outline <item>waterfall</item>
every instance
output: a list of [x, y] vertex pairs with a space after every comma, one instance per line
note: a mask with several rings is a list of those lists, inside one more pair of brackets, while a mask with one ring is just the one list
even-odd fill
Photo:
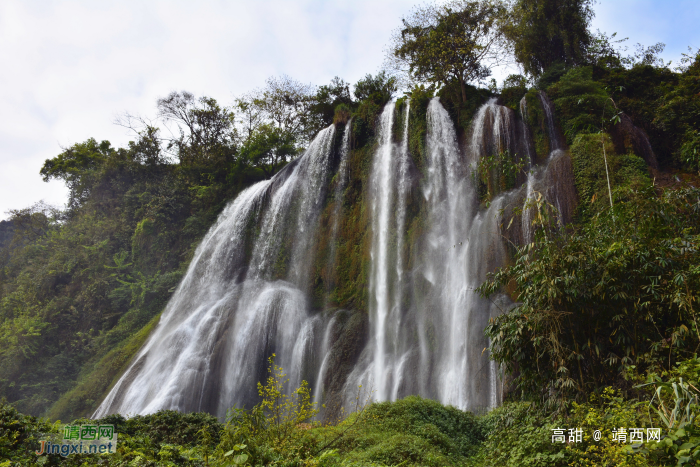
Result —
[[[96, 418], [111, 413], [142, 414], [164, 409], [187, 411], [209, 411], [223, 418], [230, 406], [249, 406], [257, 400], [256, 383], [264, 378], [268, 356], [275, 351], [278, 355], [277, 363], [288, 371], [290, 378], [289, 387], [296, 387], [311, 368], [304, 368], [305, 363], [313, 360], [313, 343], [321, 323], [319, 318], [309, 316], [306, 297], [309, 269], [314, 257], [315, 228], [325, 199], [335, 128], [331, 125], [316, 137], [305, 154], [267, 181], [260, 182], [244, 191], [225, 209], [198, 248], [187, 272], [146, 344], [94, 414]], [[260, 232], [251, 236], [257, 224]]]
[[526, 97], [522, 96], [519, 104], [522, 126], [522, 131], [524, 139], [524, 145], [528, 161], [528, 167], [526, 185], [526, 194], [522, 214], [522, 224], [523, 240], [526, 245], [532, 243], [532, 219], [531, 221], [532, 210], [533, 190], [534, 172], [531, 145], [529, 131], [526, 124], [528, 118]]
[[348, 178], [349, 137], [352, 126], [352, 120], [349, 120], [345, 126], [341, 148], [341, 155], [336, 177], [337, 177], [333, 200], [334, 198], [334, 207], [332, 217], [332, 223], [330, 239], [331, 239], [330, 252], [328, 258], [327, 288], [330, 288], [335, 283], [332, 271], [335, 265], [337, 245], [336, 240], [338, 236], [339, 223], [342, 209], [344, 192], [347, 186]]
[[386, 375], [393, 363], [394, 347], [396, 343], [387, 329], [387, 320], [394, 307], [396, 295], [391, 293], [397, 284], [391, 283], [394, 279], [392, 272], [393, 267], [391, 257], [400, 255], [395, 251], [390, 251], [392, 240], [390, 236], [392, 232], [392, 212], [396, 211], [397, 218], [401, 216], [399, 203], [394, 207], [398, 187], [402, 185], [400, 179], [401, 169], [396, 170], [397, 164], [400, 168], [402, 163], [396, 152], [396, 148], [392, 140], [395, 104], [391, 102], [385, 108], [380, 117], [378, 135], [379, 146], [375, 153], [370, 181], [371, 210], [373, 237], [371, 256], [372, 262], [370, 280], [370, 305], [369, 312], [374, 348], [373, 375], [374, 389], [379, 400], [386, 400], [392, 379]]
[[[460, 137], [438, 97], [428, 102], [424, 150], [415, 155], [409, 150], [410, 104], [387, 103], [376, 123], [375, 147], [367, 153], [365, 169], [348, 166], [362, 153], [348, 151], [352, 122], [346, 124], [341, 140], [333, 125], [321, 131], [303, 155], [275, 175], [244, 190], [224, 210], [197, 249], [192, 262], [152, 334], [95, 413], [94, 418], [112, 413], [145, 414], [164, 409], [207, 411], [223, 419], [230, 406], [250, 407], [259, 401], [255, 385], [266, 378], [267, 358], [275, 352], [277, 364], [287, 370], [289, 392], [308, 380], [315, 401], [355, 407], [358, 385], [375, 400], [395, 400], [413, 393], [467, 410], [481, 410], [498, 405], [503, 396], [499, 367], [488, 356], [489, 342], [483, 332], [489, 320], [513, 306], [505, 294], [485, 300], [475, 292], [490, 272], [507, 263], [504, 236], [517, 245], [533, 241], [532, 213], [527, 204], [539, 193], [560, 209], [562, 223], [570, 218], [575, 201], [569, 157], [555, 127], [552, 106], [544, 93], [538, 94], [551, 153], [538, 155], [530, 139], [525, 98], [520, 103], [520, 116], [492, 98], [478, 109], [469, 130]], [[350, 250], [368, 252], [366, 309], [339, 309], [330, 295], [338, 279], [335, 270], [345, 251], [340, 226], [349, 221], [344, 205], [346, 188], [362, 186], [362, 219], [353, 218], [352, 228], [366, 228], [366, 243]], [[484, 158], [511, 157], [528, 164], [509, 190], [495, 189], [486, 200], [480, 198], [475, 172]], [[510, 231], [502, 226], [510, 219], [514, 226]]]
[[550, 151], [560, 149], [562, 145], [555, 126], [552, 105], [544, 91], [540, 91], [538, 95], [545, 113], [546, 125], [547, 132], [550, 143]]
[[[455, 131], [451, 119], [437, 99], [433, 99], [428, 106], [428, 132], [426, 145], [427, 161], [427, 175], [424, 190], [430, 227], [427, 233], [423, 258], [422, 273], [433, 286], [426, 298], [425, 306], [432, 311], [431, 316], [426, 316], [436, 333], [442, 336], [440, 343], [436, 343], [436, 378], [439, 400], [464, 408], [466, 396], [465, 375], [469, 371], [466, 344], [469, 303], [471, 299], [468, 256], [471, 240], [469, 233], [476, 206], [476, 197], [472, 181], [468, 175], [468, 167], [459, 150]], [[420, 335], [426, 342], [429, 337], [426, 332]], [[478, 118], [485, 118], [487, 112], [480, 112]]]
[[317, 384], [313, 391], [314, 395], [314, 399], [317, 403], [322, 404], [324, 397], [324, 390], [323, 383], [326, 371], [328, 367], [329, 353], [331, 346], [331, 333], [333, 330], [336, 322], [336, 318], [332, 317], [326, 327], [320, 349], [320, 353], [323, 357], [316, 379]]
[[401, 144], [395, 144], [392, 138], [394, 122], [395, 104], [391, 102], [385, 106], [378, 123], [378, 146], [373, 156], [372, 171], [369, 182], [372, 235], [371, 263], [369, 293], [369, 311], [371, 340], [348, 379], [345, 388], [345, 404], [348, 409], [355, 405], [358, 387], [368, 388], [374, 400], [397, 400], [402, 387], [403, 373], [407, 370], [405, 365], [413, 349], [403, 336], [403, 301], [405, 268], [403, 260], [404, 236], [406, 217], [406, 199], [409, 189], [409, 176], [408, 131], [410, 103], [405, 104]]
[[[349, 169], [348, 164], [350, 135], [352, 128], [352, 120], [349, 120], [345, 126], [341, 148], [341, 154], [337, 174], [336, 186], [334, 193], [334, 205], [330, 241], [331, 242], [328, 260], [327, 284], [327, 291], [335, 283], [333, 271], [335, 264], [337, 249], [337, 242], [340, 218], [341, 216], [344, 194], [348, 181], [348, 173]], [[314, 399], [321, 407], [323, 405], [325, 389], [324, 384], [326, 373], [328, 367], [329, 355], [331, 348], [331, 335], [336, 324], [336, 317], [332, 316], [326, 324], [318, 354], [322, 359], [315, 379], [316, 385], [312, 388]]]
[[[408, 139], [410, 105], [410, 101], [407, 101], [404, 110], [404, 120], [402, 140], [397, 156], [397, 190], [396, 211], [395, 215], [396, 219], [396, 264], [395, 268], [396, 276], [396, 285], [394, 289], [394, 306], [392, 307], [394, 327], [393, 338], [398, 339], [398, 330], [401, 324], [401, 320], [400, 311], [402, 307], [402, 300], [404, 280], [404, 266], [403, 262], [404, 236], [406, 217], [406, 197], [408, 196], [409, 182], [408, 172], [409, 168]], [[392, 400], [397, 399], [393, 390]], [[396, 381], [393, 388], [398, 389]]]
[[[486, 212], [479, 212], [472, 170], [484, 152], [512, 150], [515, 144], [514, 115], [491, 100], [481, 108], [474, 120], [469, 157], [460, 151], [454, 126], [447, 112], [436, 97], [428, 105], [424, 176], [421, 186], [426, 229], [418, 245], [412, 245], [416, 262], [411, 270], [406, 270], [401, 258], [393, 249], [402, 244], [405, 226], [405, 188], [409, 182], [403, 163], [393, 162], [399, 157], [409, 167], [406, 133], [400, 145], [395, 145], [387, 134], [392, 125], [393, 105], [387, 105], [380, 119], [379, 146], [374, 155], [373, 167], [372, 216], [373, 243], [370, 328], [373, 338], [349, 378], [345, 390], [347, 407], [353, 402], [354, 389], [361, 385], [374, 389], [373, 400], [393, 400], [415, 392], [467, 410], [495, 406], [501, 400], [495, 368], [484, 349], [489, 343], [482, 333], [489, 318], [500, 312], [473, 291], [486, 279], [486, 273], [505, 261], [505, 252], [499, 232], [500, 210], [503, 200], [497, 199]], [[398, 299], [404, 279], [412, 293], [407, 304]], [[385, 213], [392, 209], [397, 211], [395, 224]]]

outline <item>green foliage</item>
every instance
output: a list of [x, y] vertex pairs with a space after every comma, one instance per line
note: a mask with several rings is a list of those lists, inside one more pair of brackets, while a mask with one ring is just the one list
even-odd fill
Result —
[[433, 89], [422, 86], [415, 86], [410, 94], [411, 106], [409, 117], [409, 153], [417, 167], [421, 168], [424, 166], [425, 154], [425, 146], [427, 130], [427, 109], [430, 101], [434, 96]]
[[537, 88], [541, 90], [546, 90], [552, 85], [560, 80], [562, 76], [566, 74], [567, 68], [564, 63], [558, 62], [553, 64], [549, 67], [541, 74], [537, 80]]
[[523, 171], [526, 161], [518, 159], [507, 151], [495, 155], [491, 155], [480, 159], [474, 176], [476, 177], [477, 181], [479, 197], [480, 201], [489, 202], [498, 194], [511, 189], [515, 187], [517, 178]]
[[398, 70], [408, 69], [409, 76], [417, 81], [440, 85], [447, 85], [453, 81], [459, 84], [461, 91], [461, 103], [466, 102], [467, 98], [465, 86], [468, 82], [482, 79], [490, 75], [490, 70], [483, 62], [496, 57], [500, 39], [496, 25], [499, 17], [502, 13], [502, 6], [499, 2], [459, 0], [442, 5], [430, 5], [416, 8], [410, 16], [402, 19], [403, 27], [394, 33], [393, 43], [389, 51], [389, 59]]
[[696, 356], [691, 359], [677, 363], [671, 371], [661, 373], [667, 378], [663, 379], [656, 374], [650, 374], [647, 378], [650, 382], [639, 387], [653, 387], [654, 391], [648, 405], [651, 412], [662, 422], [664, 430], [668, 435], [659, 442], [635, 449], [662, 464], [669, 464], [674, 461], [678, 465], [696, 465], [700, 456], [700, 425], [697, 420], [700, 409], [698, 402], [699, 391], [697, 387], [698, 377], [700, 373], [700, 360]]
[[48, 416], [55, 419], [74, 419], [92, 412], [117, 381], [148, 337], [150, 333], [158, 322], [160, 315], [156, 315], [150, 322], [133, 335], [126, 336], [101, 358], [95, 362], [87, 362], [80, 371], [75, 386], [61, 395], [58, 399], [47, 411]]
[[500, 407], [493, 410], [486, 415], [482, 421], [488, 437], [468, 465], [496, 465], [510, 467], [527, 465], [540, 466], [556, 466], [565, 465], [569, 457], [565, 451], [558, 445], [551, 442], [552, 429], [562, 427], [558, 420], [544, 416], [532, 403], [507, 403]]
[[328, 433], [342, 432], [342, 436], [333, 445], [343, 462], [350, 462], [359, 465], [415, 465], [425, 466], [462, 465], [468, 456], [475, 452], [477, 446], [484, 436], [482, 426], [477, 418], [470, 413], [461, 411], [452, 407], [446, 407], [436, 402], [415, 396], [411, 396], [399, 401], [379, 403], [369, 406], [361, 415], [361, 419], [356, 421], [357, 415], [353, 415], [336, 427], [327, 427]]
[[[669, 465], [664, 463], [658, 464], [648, 457], [648, 448], [656, 443], [636, 444], [622, 443], [613, 440], [612, 431], [621, 428], [635, 428], [658, 427], [655, 419], [651, 425], [644, 409], [646, 404], [622, 398], [619, 393], [611, 388], [605, 388], [600, 395], [594, 393], [587, 402], [571, 403], [568, 413], [548, 414], [541, 407], [529, 402], [508, 402], [486, 415], [482, 421], [488, 432], [488, 436], [468, 465], [492, 465], [515, 466], [525, 465], [548, 466], [628, 466]], [[556, 443], [552, 441], [553, 429], [562, 429], [567, 440], [570, 434], [568, 429], [582, 429], [582, 438], [579, 442]], [[593, 435], [596, 430], [601, 432], [601, 439], [595, 442]]]
[[520, 101], [527, 91], [527, 82], [525, 76], [510, 74], [504, 81], [500, 94], [501, 99], [504, 105], [517, 112], [519, 108]]
[[245, 448], [247, 453], [236, 454], [239, 463], [249, 459], [254, 465], [261, 464], [267, 465], [271, 462], [290, 456], [309, 456], [309, 450], [300, 439], [304, 436], [303, 424], [313, 418], [318, 414], [315, 404], [311, 402], [311, 392], [306, 381], [302, 381], [301, 386], [289, 394], [285, 390], [289, 381], [283, 369], [274, 363], [275, 354], [269, 358], [268, 377], [264, 385], [258, 381], [258, 393], [262, 401], [250, 410], [232, 409], [229, 413], [227, 422], [222, 433], [221, 442], [216, 451], [222, 457], [227, 457]]
[[635, 154], [619, 155], [615, 153], [615, 149], [610, 138], [607, 134], [588, 134], [584, 133], [576, 136], [570, 150], [572, 158], [575, 186], [580, 200], [579, 211], [582, 219], [586, 219], [607, 205], [608, 192], [602, 147], [604, 143], [612, 187], [627, 185], [639, 187], [651, 185], [646, 162]]
[[347, 124], [351, 117], [352, 113], [351, 109], [348, 105], [344, 104], [340, 104], [334, 109], [334, 113], [332, 121], [333, 124]]
[[700, 173], [700, 132], [696, 131], [689, 131], [684, 137], [684, 141], [681, 147], [680, 152], [681, 161], [685, 167], [692, 171]]
[[96, 140], [91, 138], [83, 143], [78, 143], [67, 149], [55, 158], [46, 160], [40, 171], [45, 182], [54, 179], [64, 180], [69, 189], [69, 199], [68, 203], [71, 208], [76, 208], [86, 201], [90, 193], [91, 186], [94, 182], [95, 170], [103, 164], [109, 157], [114, 155], [114, 150], [108, 141], [103, 141], [98, 144]]
[[[262, 404], [250, 411], [234, 410], [225, 426], [208, 414], [183, 414], [173, 411], [161, 411], [151, 415], [127, 418], [113, 414], [93, 423], [113, 424], [120, 437], [117, 453], [108, 455], [35, 456], [34, 450], [47, 433], [58, 433], [59, 425], [21, 415], [6, 403], [0, 404], [0, 455], [12, 462], [73, 466], [98, 464], [114, 466], [141, 465], [191, 466], [258, 465], [301, 466], [434, 466], [459, 465], [605, 466], [610, 465], [634, 467], [693, 464], [697, 447], [697, 427], [686, 418], [681, 425], [674, 423], [659, 442], [623, 443], [613, 440], [613, 430], [662, 426], [654, 411], [647, 415], [647, 403], [625, 399], [614, 389], [606, 388], [583, 403], [572, 403], [566, 413], [548, 414], [535, 404], [526, 402], [509, 402], [480, 417], [415, 396], [394, 402], [375, 403], [334, 424], [305, 423], [290, 425], [289, 436], [279, 443], [273, 412], [264, 410]], [[664, 379], [652, 377], [657, 387], [691, 387], [681, 378], [699, 372], [698, 358], [679, 363]], [[568, 428], [581, 428], [581, 442], [551, 442], [554, 428], [562, 429], [568, 439]], [[661, 390], [658, 400], [673, 400], [685, 397], [682, 391], [670, 392]], [[273, 384], [265, 384], [273, 398], [277, 396], [282, 379], [272, 376]], [[683, 401], [694, 418], [698, 410], [696, 392], [692, 392], [692, 402]], [[601, 440], [595, 441], [592, 435], [595, 430], [601, 431]], [[80, 418], [71, 424], [83, 424], [88, 421]]]
[[570, 70], [556, 83], [549, 87], [547, 91], [555, 106], [557, 116], [562, 125], [562, 129], [568, 144], [572, 144], [575, 136], [580, 133], [591, 133], [601, 130], [601, 125], [604, 121], [604, 110], [607, 106], [608, 125], [612, 124], [609, 120], [614, 114], [606, 92], [602, 85], [594, 81], [592, 77], [592, 69], [588, 67], [578, 67]]
[[[349, 84], [338, 77], [334, 77], [328, 85], [319, 86], [315, 99], [316, 103], [312, 109], [312, 111], [320, 116], [324, 125], [329, 125], [332, 123], [338, 123], [336, 116], [338, 112], [338, 108], [341, 107], [349, 112], [354, 104], [350, 94]], [[341, 122], [346, 123], [347, 119]]]
[[256, 129], [245, 142], [241, 148], [240, 153], [241, 157], [252, 165], [260, 168], [268, 179], [287, 162], [287, 160], [298, 154], [298, 150], [295, 146], [296, 141], [294, 135], [284, 130], [268, 124], [263, 124]]
[[36, 459], [35, 451], [39, 446], [39, 441], [44, 434], [58, 432], [58, 426], [45, 420], [21, 414], [3, 399], [0, 402], [0, 460], [11, 460], [22, 465], [28, 465]]
[[588, 28], [593, 16], [590, 0], [517, 0], [513, 5], [503, 26], [503, 31], [510, 41], [517, 61], [522, 65], [526, 73], [533, 76], [538, 76], [558, 62], [568, 66], [581, 64], [585, 61], [586, 52], [592, 41]]
[[237, 134], [234, 124], [234, 115], [231, 110], [220, 106], [215, 99], [208, 97], [195, 98], [191, 93], [185, 91], [174, 92], [163, 98], [158, 99], [159, 116], [165, 120], [174, 123], [177, 127], [180, 134], [168, 142], [168, 149], [175, 151], [181, 165], [198, 166], [212, 164], [231, 164], [234, 160], [236, 151], [235, 144]]
[[[118, 453], [109, 455], [71, 455], [65, 458], [54, 455], [37, 457], [34, 452], [45, 433], [58, 432], [59, 426], [17, 413], [9, 404], [0, 404], [0, 453], [4, 458], [25, 463], [36, 461], [40, 464], [74, 466], [95, 464], [116, 466], [143, 465], [223, 466], [231, 465], [328, 466], [387, 466], [391, 465], [424, 466], [462, 465], [476, 450], [484, 438], [483, 424], [472, 414], [428, 400], [412, 397], [393, 403], [374, 404], [338, 423], [327, 425], [298, 423], [306, 409], [290, 414], [287, 437], [280, 441], [275, 412], [264, 408], [264, 404], [279, 399], [280, 377], [271, 375], [272, 381], [261, 387], [271, 398], [249, 411], [234, 410], [225, 426], [208, 414], [183, 414], [172, 411], [161, 411], [151, 415], [126, 418], [120, 415], [111, 415], [92, 423], [113, 424], [119, 436]], [[72, 424], [86, 423], [85, 419], [77, 419]], [[281, 371], [272, 364], [278, 376]]]
[[469, 129], [473, 117], [480, 106], [492, 95], [491, 91], [466, 84], [462, 89], [458, 81], [451, 81], [436, 93], [441, 103], [449, 113], [455, 124], [458, 133], [466, 133]]
[[484, 434], [481, 426], [474, 415], [449, 406], [445, 406], [435, 401], [417, 396], [410, 396], [404, 399], [391, 403], [386, 402], [374, 404], [367, 409], [367, 426], [379, 426], [385, 429], [408, 433], [425, 438], [440, 446], [447, 452], [454, 452], [466, 456], [471, 452], [476, 444], [483, 440]]
[[613, 384], [629, 389], [629, 372], [641, 374], [647, 371], [659, 371], [684, 358], [700, 343], [696, 313], [697, 292], [700, 288], [700, 272], [697, 267], [700, 242], [700, 212], [697, 189], [679, 190], [658, 195], [650, 188], [617, 189], [614, 212], [608, 210], [597, 215], [579, 229], [556, 238], [543, 236], [545, 230], [540, 230], [538, 241], [517, 251], [515, 264], [498, 270], [479, 290], [489, 295], [513, 283], [519, 306], [491, 321], [486, 331], [491, 340], [491, 355], [509, 371], [517, 370], [516, 385], [525, 394], [558, 403], [569, 397], [578, 398], [601, 387]]
[[352, 131], [354, 147], [361, 147], [370, 144], [375, 132], [377, 119], [382, 110], [385, 105], [392, 97], [397, 90], [396, 78], [387, 75], [383, 70], [374, 76], [368, 74], [357, 82], [354, 87], [354, 94], [360, 103], [352, 114]]
[[306, 381], [302, 381], [301, 386], [293, 391], [291, 395], [287, 395], [284, 391], [289, 380], [281, 367], [274, 364], [275, 353], [269, 358], [268, 377], [265, 385], [258, 383], [258, 394], [262, 399], [260, 406], [266, 419], [265, 424], [272, 443], [282, 443], [288, 438], [295, 427], [314, 417], [318, 412], [311, 400], [311, 392]]
[[397, 89], [396, 78], [389, 76], [383, 70], [374, 76], [368, 74], [357, 82], [354, 87], [354, 96], [360, 101], [370, 100], [381, 107], [390, 100]]
[[534, 145], [535, 153], [533, 158], [535, 163], [544, 161], [549, 156], [551, 145], [547, 129], [547, 120], [545, 112], [540, 99], [539, 91], [532, 89], [525, 94], [526, 110], [526, 114], [525, 119], [531, 134]]
[[[638, 450], [633, 450], [632, 446], [640, 447], [643, 443], [627, 444], [613, 440], [613, 430], [636, 428], [658, 427], [655, 421], [650, 421], [644, 412], [644, 403], [628, 400], [622, 397], [619, 392], [607, 386], [602, 390], [600, 395], [592, 394], [588, 402], [582, 404], [572, 403], [571, 412], [566, 422], [570, 426], [580, 427], [583, 431], [582, 442], [568, 445], [566, 449], [568, 456], [571, 460], [569, 465], [578, 466], [617, 465], [631, 467], [650, 465], [646, 455]], [[592, 436], [596, 429], [601, 432], [601, 439], [597, 442]]]
[[46, 178], [63, 178], [71, 189], [71, 208], [65, 215], [42, 205], [12, 212], [13, 237], [0, 254], [0, 393], [21, 410], [38, 415], [44, 413], [63, 395], [74, 389], [52, 414], [59, 417], [85, 415], [93, 410], [115, 378], [133, 356], [147, 335], [140, 333], [162, 309], [184, 271], [198, 241], [228, 199], [257, 178], [235, 163], [223, 166], [218, 158], [203, 159], [195, 165], [169, 165], [152, 133], [147, 132], [126, 149], [113, 149], [106, 141], [99, 145], [93, 140], [78, 144], [45, 163], [42, 173]]

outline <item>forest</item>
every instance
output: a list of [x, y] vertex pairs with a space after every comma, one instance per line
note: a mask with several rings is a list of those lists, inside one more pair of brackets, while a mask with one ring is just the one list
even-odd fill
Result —
[[[630, 466], [700, 465], [700, 329], [697, 318], [700, 269], [700, 53], [690, 48], [678, 64], [661, 60], [664, 44], [635, 45], [590, 28], [593, 13], [591, 0], [460, 0], [415, 7], [394, 33], [383, 70], [351, 84], [338, 77], [321, 86], [303, 84], [287, 76], [274, 77], [226, 107], [214, 98], [181, 91], [157, 99], [153, 117], [124, 114], [118, 122], [133, 133], [133, 141], [121, 149], [94, 138], [74, 144], [43, 164], [39, 176], [64, 181], [70, 192], [65, 210], [41, 203], [12, 211], [0, 231], [0, 465], [118, 465], [441, 466], [445, 465]], [[385, 105], [394, 99], [402, 113], [407, 107], [408, 151], [419, 168], [426, 157], [426, 113], [431, 98], [438, 97], [453, 121], [460, 147], [466, 147], [476, 111], [491, 97], [517, 114], [526, 102], [535, 152], [546, 155], [552, 150], [539, 100], [541, 91], [552, 101], [556, 126], [571, 162], [575, 195], [567, 224], [561, 221], [560, 209], [542, 197], [532, 199], [534, 236], [526, 242], [508, 241], [523, 211], [508, 211], [500, 228], [508, 244], [508, 261], [476, 289], [483, 298], [505, 293], [514, 304], [486, 326], [490, 356], [503, 371], [503, 404], [484, 413], [472, 413], [414, 395], [392, 402], [372, 402], [371, 396], [358, 392], [354, 409], [320, 417], [306, 381], [292, 394], [285, 393], [286, 371], [271, 357], [266, 366], [268, 378], [257, 383], [258, 405], [231, 409], [224, 421], [210, 414], [163, 410], [149, 415], [113, 414], [100, 419], [120, 432], [117, 454], [35, 455], [41, 439], [66, 424], [85, 425], [145, 343], [187, 271], [200, 243], [227, 205], [247, 188], [276, 174], [299, 158], [323, 128], [349, 126], [349, 181], [346, 188], [335, 272], [316, 261], [310, 282], [312, 307], [330, 306], [367, 316], [369, 261], [365, 217], [368, 166], [378, 143], [378, 121]], [[480, 162], [475, 176], [482, 208], [524, 181], [523, 161], [501, 153]], [[662, 428], [659, 441], [620, 442], [614, 435], [619, 428]], [[499, 83], [490, 78], [493, 66], [510, 60], [523, 70]], [[583, 428], [583, 437], [575, 442], [553, 442], [554, 429]], [[351, 317], [344, 328], [353, 336], [367, 325]], [[322, 222], [328, 222], [335, 206], [329, 200]], [[318, 249], [330, 250], [330, 239], [321, 236]], [[418, 222], [408, 234], [420, 236]]]

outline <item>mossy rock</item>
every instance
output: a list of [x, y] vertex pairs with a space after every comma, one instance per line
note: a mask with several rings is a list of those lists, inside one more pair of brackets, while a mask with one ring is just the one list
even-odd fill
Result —
[[608, 134], [589, 134], [579, 134], [570, 148], [573, 164], [574, 180], [580, 201], [579, 208], [579, 213], [585, 216], [597, 211], [601, 206], [609, 206], [608, 180], [605, 163], [606, 157], [611, 190], [635, 184], [650, 184], [647, 164], [642, 158], [634, 154], [617, 154], [612, 140]]

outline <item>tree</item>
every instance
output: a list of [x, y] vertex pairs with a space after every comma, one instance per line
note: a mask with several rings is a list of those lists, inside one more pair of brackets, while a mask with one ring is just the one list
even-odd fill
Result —
[[198, 164], [210, 162], [222, 163], [229, 163], [233, 161], [238, 137], [234, 123], [234, 115], [232, 111], [219, 105], [215, 99], [207, 97], [197, 99], [189, 92], [173, 92], [164, 98], [158, 99], [157, 104], [159, 117], [168, 122], [173, 122], [177, 126], [179, 134], [168, 141], [168, 148], [175, 151], [181, 163], [188, 164]]
[[315, 103], [311, 109], [317, 124], [316, 132], [320, 130], [324, 127], [333, 123], [336, 108], [340, 105], [352, 106], [353, 102], [349, 88], [350, 84], [338, 77], [334, 77], [328, 85], [324, 85], [319, 87], [315, 96]]
[[496, 0], [469, 1], [465, 0], [456, 0], [443, 5], [432, 5], [417, 8], [407, 17], [402, 19], [403, 27], [395, 31], [388, 54], [389, 66], [400, 73], [407, 74], [411, 80], [447, 85], [454, 80], [460, 84], [462, 102], [466, 102], [466, 83], [476, 80], [480, 80], [490, 75], [489, 65], [497, 64], [504, 56], [500, 54], [503, 43], [500, 30], [497, 26], [504, 10], [500, 2]]
[[166, 162], [161, 149], [161, 141], [159, 137], [160, 130], [154, 126], [147, 125], [139, 134], [138, 141], [129, 143], [129, 154], [131, 159], [136, 162], [147, 166], [151, 169]]
[[269, 124], [262, 124], [247, 138], [241, 149], [241, 157], [248, 163], [260, 168], [267, 178], [271, 177], [289, 158], [297, 154], [298, 151], [295, 145], [295, 136], [289, 132]]
[[238, 120], [251, 136], [259, 125], [268, 124], [272, 125], [278, 129], [293, 136], [297, 145], [304, 146], [314, 137], [318, 127], [314, 125], [312, 108], [316, 103], [316, 88], [312, 85], [299, 82], [285, 75], [278, 77], [270, 77], [266, 82], [266, 86], [249, 94], [238, 100], [237, 107], [245, 112], [243, 118]]
[[354, 94], [357, 99], [361, 101], [369, 99], [380, 105], [382, 105], [391, 99], [393, 95], [397, 90], [396, 77], [387, 76], [386, 72], [383, 71], [374, 76], [367, 74], [364, 78], [359, 80], [355, 85]]
[[594, 42], [588, 27], [594, 15], [591, 5], [591, 0], [515, 0], [505, 21], [502, 24], [502, 31], [509, 41], [511, 49], [517, 61], [522, 65], [525, 72], [536, 77], [556, 63], [562, 63], [568, 66], [577, 65], [585, 62], [587, 48]]
[[12, 228], [12, 248], [21, 243], [27, 243], [35, 241], [48, 232], [52, 227], [56, 227], [61, 219], [61, 213], [60, 209], [47, 204], [42, 200], [27, 208], [21, 209], [13, 209], [8, 211]]
[[250, 138], [255, 130], [264, 123], [265, 119], [263, 112], [257, 97], [252, 94], [248, 94], [236, 100], [235, 106], [238, 111], [237, 114], [236, 123], [242, 131], [246, 138]]
[[47, 182], [52, 179], [63, 179], [69, 189], [69, 208], [73, 209], [79, 207], [88, 197], [94, 181], [94, 172], [99, 167], [111, 156], [116, 152], [108, 141], [103, 141], [99, 144], [95, 139], [91, 138], [83, 143], [77, 143], [54, 158], [46, 160], [40, 171], [44, 181]]

